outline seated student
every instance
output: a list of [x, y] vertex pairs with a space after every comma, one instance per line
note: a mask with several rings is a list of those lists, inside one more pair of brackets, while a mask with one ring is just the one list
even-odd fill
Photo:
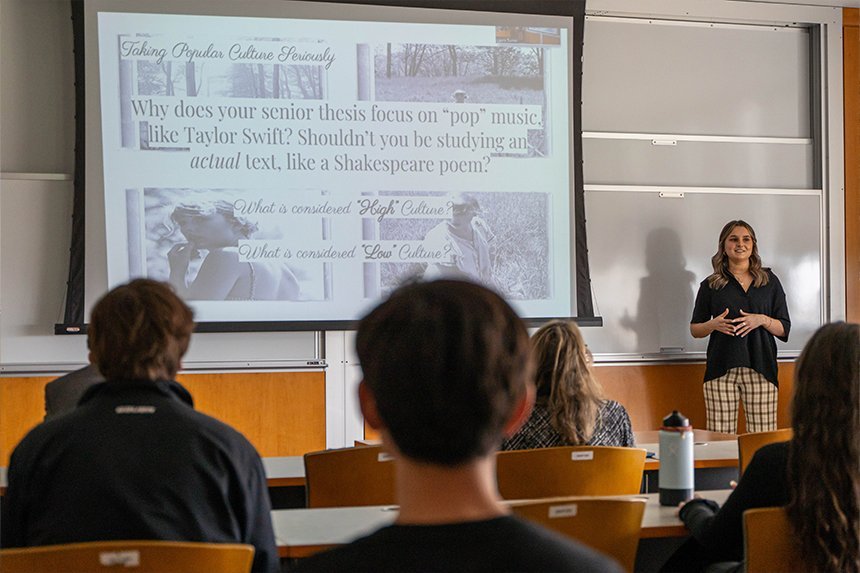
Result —
[[518, 450], [560, 446], [590, 445], [597, 446], [634, 446], [634, 438], [628, 413], [620, 403], [603, 398], [600, 386], [593, 374], [591, 366], [591, 355], [576, 324], [569, 321], [552, 321], [540, 328], [532, 337], [532, 346], [537, 364], [536, 380], [537, 396], [535, 407], [529, 419], [517, 433], [503, 443], [502, 450]]
[[255, 545], [253, 570], [271, 572], [279, 570], [264, 470], [256, 450], [241, 434], [224, 424], [193, 409], [191, 395], [174, 380], [194, 328], [192, 311], [165, 284], [141, 278], [112, 290], [93, 307], [88, 334], [90, 360], [108, 380], [89, 389], [74, 411], [35, 427], [14, 450], [8, 470], [8, 488], [3, 502], [2, 547], [25, 547], [88, 541], [140, 539], [245, 543]]
[[501, 502], [495, 481], [494, 455], [505, 433], [514, 430], [529, 411], [533, 394], [527, 332], [524, 325], [503, 299], [486, 288], [467, 282], [442, 280], [401, 287], [359, 323], [356, 345], [364, 377], [359, 389], [360, 404], [367, 423], [379, 430], [386, 449], [396, 457], [396, 492], [400, 510], [396, 523], [342, 547], [299, 563], [299, 571], [620, 571], [616, 563], [569, 540], [513, 516]]
[[728, 564], [723, 562], [739, 562], [744, 558], [742, 519], [744, 510], [761, 507], [787, 506], [788, 518], [804, 562], [814, 571], [836, 573], [860, 573], [860, 325], [839, 322], [822, 326], [807, 343], [796, 365], [792, 417], [793, 437], [790, 441], [764, 446], [756, 452], [738, 484], [722, 508], [711, 500], [695, 499], [683, 505], [680, 516], [692, 533], [692, 539], [676, 553], [665, 567], [664, 571], [696, 571], [708, 565], [719, 571], [743, 570], [742, 563]]
[[89, 387], [105, 381], [94, 364], [89, 364], [87, 366], [69, 373], [54, 380], [45, 386], [45, 421], [50, 420], [73, 410]]

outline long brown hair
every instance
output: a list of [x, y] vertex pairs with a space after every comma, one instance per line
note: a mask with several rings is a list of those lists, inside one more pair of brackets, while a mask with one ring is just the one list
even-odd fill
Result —
[[787, 513], [805, 562], [817, 571], [847, 573], [858, 573], [860, 569], [860, 325], [838, 322], [822, 326], [808, 342], [799, 359], [795, 375], [795, 392], [792, 404], [792, 420], [794, 435], [789, 445], [788, 476], [791, 492]]
[[749, 261], [749, 271], [753, 277], [753, 286], [760, 287], [768, 284], [769, 280], [768, 274], [762, 265], [758, 250], [756, 234], [751, 225], [743, 220], [729, 221], [721, 230], [716, 253], [711, 258], [713, 272], [708, 278], [709, 287], [715, 290], [719, 290], [729, 283], [732, 277], [728, 267], [728, 258], [725, 254], [725, 243], [734, 228], [738, 226], [746, 228], [750, 233], [753, 243], [752, 251]]
[[580, 331], [575, 323], [567, 321], [552, 321], [539, 329], [533, 336], [532, 341], [537, 369], [536, 376], [537, 396], [538, 402], [545, 402], [549, 411], [551, 425], [571, 445], [586, 444], [594, 432], [602, 399], [602, 389], [592, 373], [588, 350]]

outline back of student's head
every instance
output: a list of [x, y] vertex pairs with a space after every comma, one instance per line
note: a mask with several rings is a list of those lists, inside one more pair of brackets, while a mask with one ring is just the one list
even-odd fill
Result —
[[580, 330], [572, 321], [556, 321], [548, 322], [532, 336], [536, 367], [535, 381], [538, 401], [548, 409], [551, 425], [571, 445], [585, 444], [593, 435], [602, 398], [602, 389], [594, 377], [590, 366], [591, 356]]
[[791, 492], [788, 513], [805, 559], [816, 571], [857, 573], [860, 569], [860, 325], [837, 322], [821, 327], [809, 340], [797, 362], [795, 374], [795, 392], [792, 404], [792, 423], [794, 435], [789, 448], [789, 481]]
[[167, 284], [147, 279], [137, 279], [113, 289], [101, 298], [93, 309], [88, 330], [88, 345], [94, 363], [106, 379], [142, 379], [153, 380], [173, 378], [180, 367], [181, 359], [187, 350], [194, 325], [192, 311], [173, 291]]
[[401, 453], [412, 459], [442, 465], [454, 466], [491, 453], [501, 444], [506, 423], [525, 394], [531, 372], [528, 336], [525, 326], [513, 310], [500, 296], [485, 288], [468, 282], [441, 280], [402, 286], [360, 322], [356, 344], [365, 382], [375, 400], [379, 416]]

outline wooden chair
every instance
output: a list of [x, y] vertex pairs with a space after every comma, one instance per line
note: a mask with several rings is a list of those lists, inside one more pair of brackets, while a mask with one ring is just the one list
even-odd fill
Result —
[[531, 499], [577, 495], [631, 495], [640, 493], [646, 453], [645, 449], [618, 447], [592, 446], [569, 446], [528, 450], [499, 452], [496, 459], [498, 484], [501, 495], [507, 499]]
[[794, 431], [790, 428], [785, 428], [772, 431], [741, 434], [738, 437], [739, 461], [739, 475], [743, 475], [746, 468], [757, 450], [764, 446], [772, 443], [788, 441], [792, 439]]
[[251, 545], [239, 544], [133, 540], [75, 543], [26, 548], [0, 550], [0, 570], [4, 573], [28, 573], [39, 572], [66, 573], [96, 573], [126, 571], [133, 573], [196, 573], [203, 571], [210, 573], [242, 573], [251, 571], [254, 549]]
[[396, 505], [394, 478], [395, 467], [393, 459], [382, 450], [381, 446], [363, 446], [307, 453], [304, 457], [306, 481], [306, 498], [308, 508], [380, 505]]
[[812, 571], [813, 569], [803, 564], [784, 508], [780, 507], [751, 509], [744, 512], [743, 521], [746, 567], [747, 573], [791, 573], [799, 571]]
[[538, 523], [547, 528], [574, 539], [591, 548], [610, 556], [618, 561], [626, 571], [633, 572], [646, 502], [645, 498], [622, 499], [572, 498], [564, 499], [558, 499], [535, 501], [513, 502], [509, 505], [516, 515]]

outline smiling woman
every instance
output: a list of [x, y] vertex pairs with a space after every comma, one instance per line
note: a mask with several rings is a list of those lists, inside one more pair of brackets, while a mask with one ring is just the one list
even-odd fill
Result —
[[712, 259], [713, 273], [700, 283], [689, 330], [695, 338], [709, 337], [704, 392], [708, 430], [736, 434], [738, 401], [743, 400], [748, 432], [775, 430], [778, 394], [776, 337], [786, 343], [791, 325], [784, 291], [778, 279], [771, 270], [762, 266], [755, 233], [751, 225], [743, 220], [732, 220], [725, 225], [720, 234], [717, 250]]

